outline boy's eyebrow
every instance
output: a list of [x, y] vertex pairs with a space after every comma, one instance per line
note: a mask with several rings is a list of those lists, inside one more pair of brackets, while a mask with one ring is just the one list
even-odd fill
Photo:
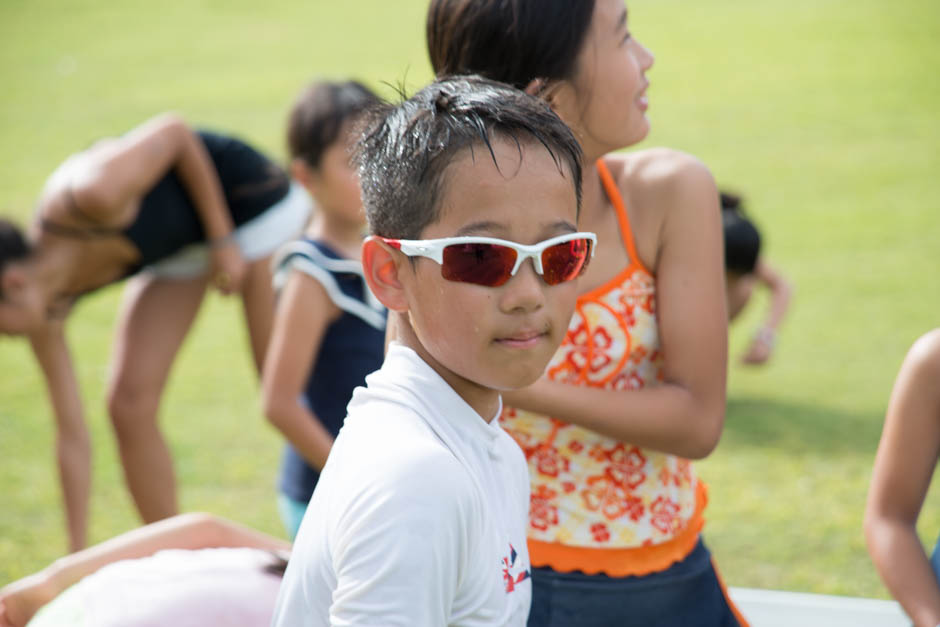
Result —
[[481, 221], [468, 224], [457, 230], [454, 236], [460, 236], [489, 231], [499, 230], [502, 225], [493, 221]]

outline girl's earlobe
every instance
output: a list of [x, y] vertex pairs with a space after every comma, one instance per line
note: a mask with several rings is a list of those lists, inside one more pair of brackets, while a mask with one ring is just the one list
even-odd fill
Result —
[[366, 281], [373, 294], [391, 311], [403, 312], [408, 310], [408, 301], [406, 291], [399, 275], [403, 258], [401, 254], [396, 251], [375, 236], [370, 236], [363, 242], [362, 251], [362, 265]]
[[541, 78], [533, 78], [526, 86], [523, 91], [530, 96], [541, 97], [546, 87], [546, 81]]
[[536, 78], [528, 83], [524, 90], [527, 94], [541, 99], [554, 107], [554, 99], [560, 88], [563, 82], [558, 80], [549, 80], [541, 78]]

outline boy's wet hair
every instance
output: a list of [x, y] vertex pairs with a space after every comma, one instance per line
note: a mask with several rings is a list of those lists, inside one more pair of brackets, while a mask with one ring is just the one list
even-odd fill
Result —
[[446, 169], [461, 152], [478, 148], [499, 167], [492, 148], [492, 140], [497, 139], [515, 143], [521, 151], [523, 145], [541, 145], [550, 153], [562, 175], [571, 179], [579, 211], [581, 200], [581, 148], [571, 131], [544, 102], [508, 85], [473, 75], [439, 79], [398, 105], [382, 104], [371, 112], [356, 152], [364, 204], [371, 233], [386, 237], [418, 239], [425, 227], [438, 219]]
[[741, 275], [751, 274], [755, 269], [761, 246], [761, 237], [757, 228], [744, 214], [742, 206], [742, 199], [738, 196], [729, 192], [721, 191], [720, 196], [724, 236], [725, 258], [725, 265], [726, 271]]
[[[24, 235], [23, 231], [14, 223], [4, 218], [0, 218], [0, 278], [8, 264], [24, 259], [30, 255], [31, 248]], [[2, 289], [2, 285], [0, 285], [0, 299], [3, 299]]]
[[314, 83], [305, 88], [297, 98], [288, 117], [287, 132], [287, 142], [290, 159], [301, 159], [309, 167], [315, 169], [320, 166], [323, 154], [333, 143], [337, 141], [349, 122], [355, 122], [362, 112], [378, 103], [378, 97], [366, 87], [357, 81], [335, 82], [322, 81]]

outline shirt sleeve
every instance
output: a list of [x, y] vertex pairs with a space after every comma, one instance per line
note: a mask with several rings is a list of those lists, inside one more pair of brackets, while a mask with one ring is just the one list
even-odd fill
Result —
[[334, 545], [333, 566], [337, 579], [329, 614], [332, 626], [373, 625], [418, 627], [447, 625], [457, 592], [467, 540], [474, 513], [468, 479], [452, 456], [438, 455], [423, 460], [411, 460], [349, 502], [349, 507], [339, 517]]

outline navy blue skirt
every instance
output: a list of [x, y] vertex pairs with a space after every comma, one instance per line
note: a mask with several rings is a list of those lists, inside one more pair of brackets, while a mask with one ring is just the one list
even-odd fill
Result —
[[713, 564], [709, 552], [700, 538], [697, 545], [686, 558], [663, 571], [642, 576], [612, 577], [603, 574], [589, 575], [579, 571], [563, 573], [547, 568], [532, 568], [533, 596], [527, 627], [740, 627]]

